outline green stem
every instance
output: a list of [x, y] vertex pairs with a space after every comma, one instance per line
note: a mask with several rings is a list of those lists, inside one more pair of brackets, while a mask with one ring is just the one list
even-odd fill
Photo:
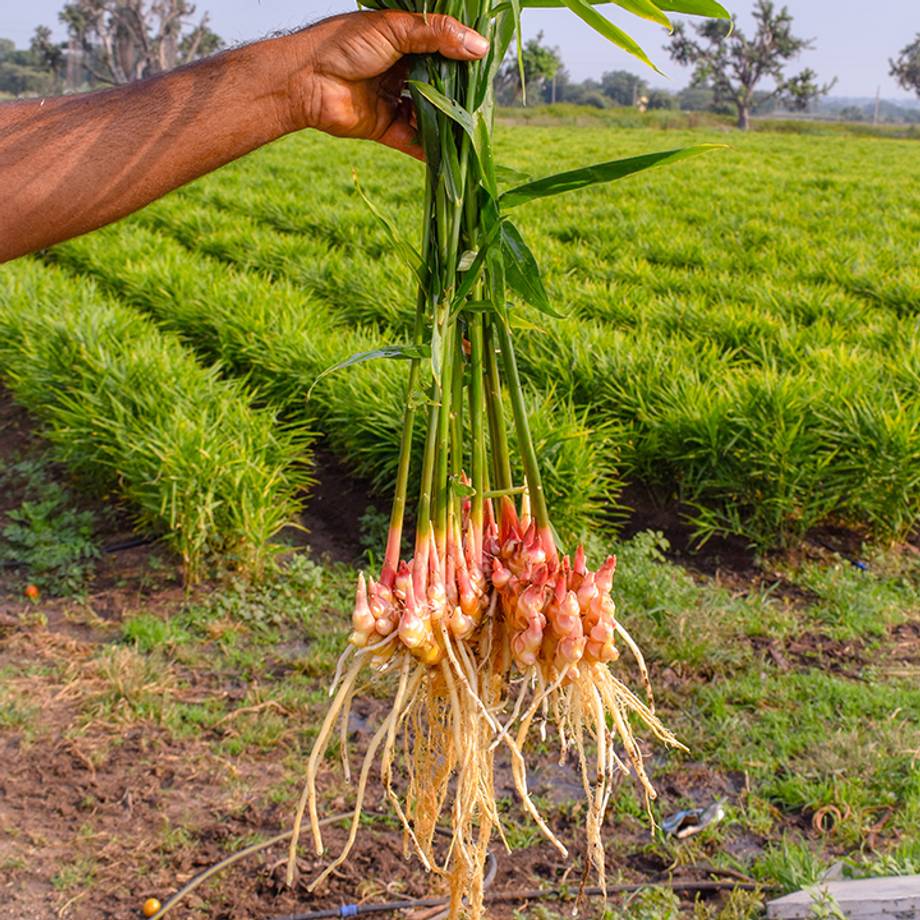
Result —
[[513, 479], [502, 400], [501, 387], [495, 345], [491, 331], [494, 324], [490, 322], [485, 325], [484, 345], [485, 349], [485, 363], [486, 405], [489, 423], [490, 441], [493, 458], [493, 474], [495, 488], [502, 490], [513, 487]]
[[524, 466], [534, 516], [540, 530], [549, 530], [550, 522], [535, 448], [532, 440], [523, 393], [509, 328], [502, 319], [498, 318], [494, 325], [501, 352], [505, 375], [513, 410], [518, 443]]
[[[387, 544], [381, 579], [390, 588], [399, 562], [408, 489], [408, 482], [411, 460], [414, 428], [416, 415], [415, 390], [418, 383], [420, 360], [415, 358], [411, 360], [408, 381], [395, 491], [389, 524]], [[419, 346], [423, 340], [427, 302], [427, 285], [420, 285], [418, 290], [413, 340]], [[431, 182], [427, 182], [425, 192], [425, 215], [422, 244], [423, 265], [427, 264], [427, 258], [431, 244], [431, 222], [429, 216], [432, 198]]]
[[[443, 560], [446, 545], [448, 504], [450, 499], [449, 478], [450, 437], [451, 429], [451, 407], [455, 366], [455, 346], [456, 324], [448, 318], [443, 322], [446, 328], [443, 337], [443, 356], [438, 405], [438, 425], [436, 475], [434, 490], [435, 511], [434, 515], [435, 533], [439, 551]], [[444, 306], [444, 313], [448, 314], [448, 305]]]
[[472, 441], [471, 471], [474, 494], [472, 501], [471, 518], [474, 533], [479, 540], [484, 519], [485, 470], [485, 434], [483, 426], [484, 393], [483, 386], [484, 369], [483, 354], [483, 319], [481, 314], [473, 314], [469, 323], [471, 347], [470, 380], [470, 422]]

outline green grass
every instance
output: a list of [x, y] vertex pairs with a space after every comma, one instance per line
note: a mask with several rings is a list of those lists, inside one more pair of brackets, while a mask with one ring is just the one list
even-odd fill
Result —
[[[305, 438], [282, 428], [274, 411], [253, 409], [249, 391], [241, 382], [221, 380], [216, 368], [201, 367], [173, 336], [164, 335], [134, 310], [105, 300], [88, 281], [75, 282], [57, 270], [24, 261], [5, 267], [0, 275], [0, 372], [16, 398], [39, 416], [58, 457], [101, 493], [116, 491], [131, 506], [140, 527], [161, 532], [184, 559], [189, 577], [199, 574], [206, 561], [219, 558], [223, 566], [258, 573], [273, 552], [269, 540], [293, 516], [306, 476], [301, 463]], [[40, 508], [24, 524], [35, 537]]]

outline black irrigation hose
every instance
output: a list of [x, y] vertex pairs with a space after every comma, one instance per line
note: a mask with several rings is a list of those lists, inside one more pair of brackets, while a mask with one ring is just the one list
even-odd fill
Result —
[[[275, 918], [271, 920], [322, 920], [334, 918], [345, 918], [425, 907], [440, 907], [448, 905], [450, 899], [445, 897], [430, 897], [387, 902], [348, 905]], [[598, 887], [585, 888], [579, 894], [586, 896], [598, 896], [606, 894], [634, 892], [649, 887], [665, 887], [679, 891], [757, 890], [768, 887], [744, 880], [700, 881], [671, 879], [667, 881], [613, 885], [607, 886], [606, 892]], [[160, 920], [194, 890], [208, 879], [246, 857], [289, 839], [292, 832], [287, 831], [272, 838], [252, 845], [228, 857], [205, 870], [188, 883], [154, 914], [151, 920]], [[559, 887], [505, 892], [485, 892], [485, 901], [489, 903], [564, 898], [568, 893]], [[497, 862], [491, 850], [488, 855], [488, 869], [484, 883], [485, 890], [492, 884], [497, 873]], [[324, 818], [319, 824], [327, 825], [353, 816], [351, 812]], [[436, 827], [437, 834], [450, 835], [449, 831]]]
[[[306, 913], [273, 918], [271, 920], [323, 920], [323, 918], [346, 918], [377, 913], [385, 913], [418, 908], [447, 906], [451, 900], [447, 897], [428, 897], [389, 902], [345, 905], [338, 908], [330, 908], [312, 911]], [[497, 862], [491, 850], [488, 854], [488, 869], [484, 882], [484, 889], [488, 889], [494, 880], [497, 873]], [[442, 915], [430, 919], [438, 920]]]
[[[346, 918], [377, 913], [386, 913], [410, 909], [441, 906], [449, 903], [449, 897], [427, 898], [371, 904], [351, 904], [340, 907], [272, 918], [270, 920], [327, 920], [331, 918]], [[716, 881], [670, 880], [672, 881], [613, 885], [607, 886], [606, 891], [598, 887], [589, 887], [582, 890], [581, 894], [589, 897], [634, 892], [647, 888], [666, 887], [676, 891], [694, 892], [728, 890], [738, 890], [755, 891], [764, 887], [751, 882], [736, 881]], [[490, 903], [564, 898], [565, 894], [560, 888], [549, 888], [504, 892], [486, 893], [485, 902]]]
[[[290, 839], [293, 831], [286, 831], [267, 840], [255, 843], [229, 856], [201, 872], [176, 893], [154, 913], [150, 920], [160, 920], [198, 887], [213, 876], [247, 857]], [[320, 826], [325, 826], [342, 820], [354, 818], [352, 811], [327, 817], [319, 821]], [[488, 855], [489, 867], [485, 883], [487, 888], [497, 873], [497, 863], [491, 851]], [[420, 902], [413, 902], [413, 906], [440, 906], [447, 903], [446, 899], [425, 899], [432, 903], [425, 905]], [[436, 833], [446, 836], [451, 836], [451, 831], [436, 826]], [[335, 912], [331, 914], [321, 914], [321, 916], [355, 916], [354, 912], [343, 914]], [[391, 907], [390, 910], [401, 909]]]

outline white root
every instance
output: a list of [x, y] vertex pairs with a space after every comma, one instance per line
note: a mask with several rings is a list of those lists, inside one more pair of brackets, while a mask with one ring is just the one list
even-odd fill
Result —
[[341, 853], [308, 887], [308, 891], [312, 892], [337, 868], [344, 863], [351, 851], [357, 838], [369, 774], [378, 748], [390, 730], [390, 724], [398, 718], [399, 712], [394, 708], [375, 734], [370, 743], [363, 762], [356, 791], [356, 800], [348, 839]]
[[296, 811], [289, 851], [286, 878], [287, 886], [292, 886], [295, 879], [297, 847], [305, 811], [309, 805], [314, 844], [317, 854], [322, 855], [323, 845], [316, 804], [315, 778], [319, 760], [326, 749], [328, 739], [340, 710], [353, 687], [355, 681], [365, 662], [363, 655], [357, 655], [327, 713], [308, 761], [306, 782]]
[[654, 696], [647, 666], [643, 655], [637, 644], [622, 624], [614, 618], [614, 627], [616, 631], [630, 650], [636, 662], [647, 698], [649, 712], [654, 715], [655, 707]]

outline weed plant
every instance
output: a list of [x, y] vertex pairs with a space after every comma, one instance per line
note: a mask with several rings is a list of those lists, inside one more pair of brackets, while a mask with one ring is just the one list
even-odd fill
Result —
[[21, 488], [24, 499], [18, 506], [6, 512], [6, 523], [0, 530], [0, 564], [18, 567], [30, 583], [53, 595], [70, 595], [82, 592], [94, 569], [94, 561], [99, 557], [99, 549], [93, 537], [95, 518], [91, 511], [76, 509], [73, 496], [63, 485], [49, 478], [47, 464], [33, 460], [22, 460], [0, 471], [0, 489]]

